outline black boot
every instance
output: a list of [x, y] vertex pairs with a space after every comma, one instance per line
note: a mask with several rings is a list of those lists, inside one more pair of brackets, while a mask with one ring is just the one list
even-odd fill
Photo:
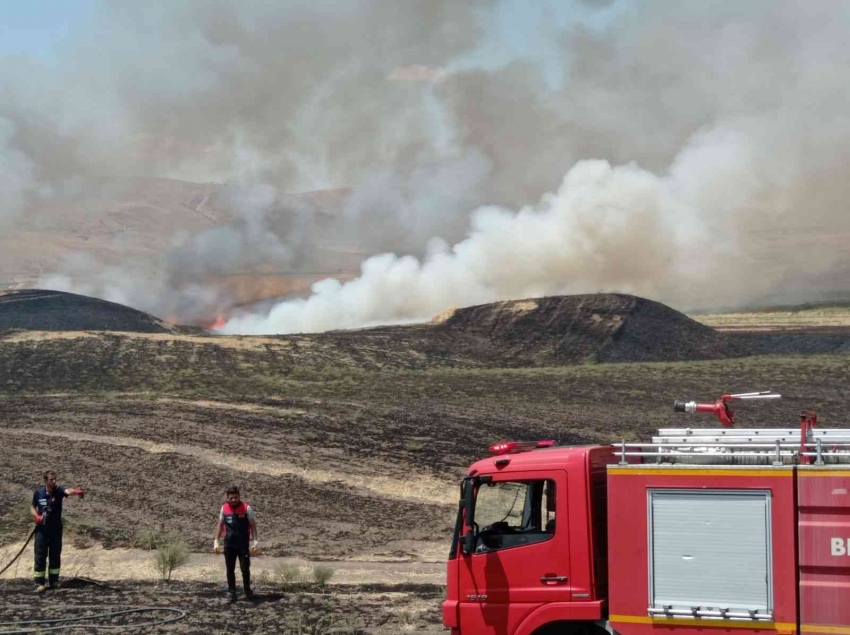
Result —
[[244, 586], [244, 591], [246, 599], [251, 600], [255, 597], [253, 592], [250, 586]]
[[229, 602], [234, 604], [237, 600], [236, 590], [234, 589], [229, 589], [228, 592]]

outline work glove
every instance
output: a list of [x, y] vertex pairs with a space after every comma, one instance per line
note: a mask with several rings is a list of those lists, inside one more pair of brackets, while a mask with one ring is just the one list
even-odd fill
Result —
[[254, 540], [250, 548], [250, 554], [254, 554], [258, 553], [259, 549], [257, 540]]
[[37, 514], [35, 518], [35, 522], [37, 525], [41, 525], [43, 521], [43, 518], [41, 514]]
[[83, 499], [85, 495], [85, 494], [84, 490], [80, 489], [77, 490], [77, 491], [80, 498]]
[[219, 554], [221, 553], [221, 549], [220, 544], [218, 539], [214, 539], [214, 553]]

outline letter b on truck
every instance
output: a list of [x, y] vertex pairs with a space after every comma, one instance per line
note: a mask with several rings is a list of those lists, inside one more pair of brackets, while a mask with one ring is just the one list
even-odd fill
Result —
[[850, 539], [846, 539], [839, 537], [833, 537], [831, 540], [831, 555], [837, 557], [850, 555]]

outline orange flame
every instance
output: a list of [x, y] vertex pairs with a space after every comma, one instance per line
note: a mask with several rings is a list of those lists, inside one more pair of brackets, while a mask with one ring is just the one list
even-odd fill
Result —
[[213, 324], [207, 327], [214, 330], [219, 329], [225, 326], [226, 322], [224, 315], [219, 315]]

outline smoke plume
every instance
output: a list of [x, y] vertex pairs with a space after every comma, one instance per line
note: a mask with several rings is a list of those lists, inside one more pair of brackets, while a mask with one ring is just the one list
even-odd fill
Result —
[[[233, 311], [232, 300], [213, 283], [217, 277], [249, 267], [285, 271], [317, 255], [331, 235], [315, 209], [282, 194], [333, 187], [351, 187], [333, 232], [347, 231], [369, 253], [356, 280], [317, 283], [310, 297], [280, 303], [269, 311], [235, 315], [227, 332], [313, 331], [428, 317], [450, 306], [545, 294], [606, 290], [638, 293], [684, 308], [809, 299], [816, 293], [845, 290], [850, 222], [846, 207], [850, 186], [842, 175], [850, 149], [848, 104], [850, 6], [825, 0], [806, 1], [681, 3], [583, 0], [567, 3], [397, 1], [292, 3], [232, 3], [184, 0], [162, 6], [105, 2], [85, 33], [67, 43], [66, 63], [57, 69], [24, 67], [7, 59], [0, 92], [0, 183], [7, 201], [2, 216], [6, 223], [32, 219], [42, 203], [72, 196], [87, 202], [101, 194], [105, 178], [153, 176], [228, 183], [228, 207], [215, 226], [174, 238], [156, 264], [66, 263], [56, 270], [65, 288], [126, 296], [130, 304], [162, 314], [178, 304]], [[504, 26], [511, 9], [522, 18]]]

